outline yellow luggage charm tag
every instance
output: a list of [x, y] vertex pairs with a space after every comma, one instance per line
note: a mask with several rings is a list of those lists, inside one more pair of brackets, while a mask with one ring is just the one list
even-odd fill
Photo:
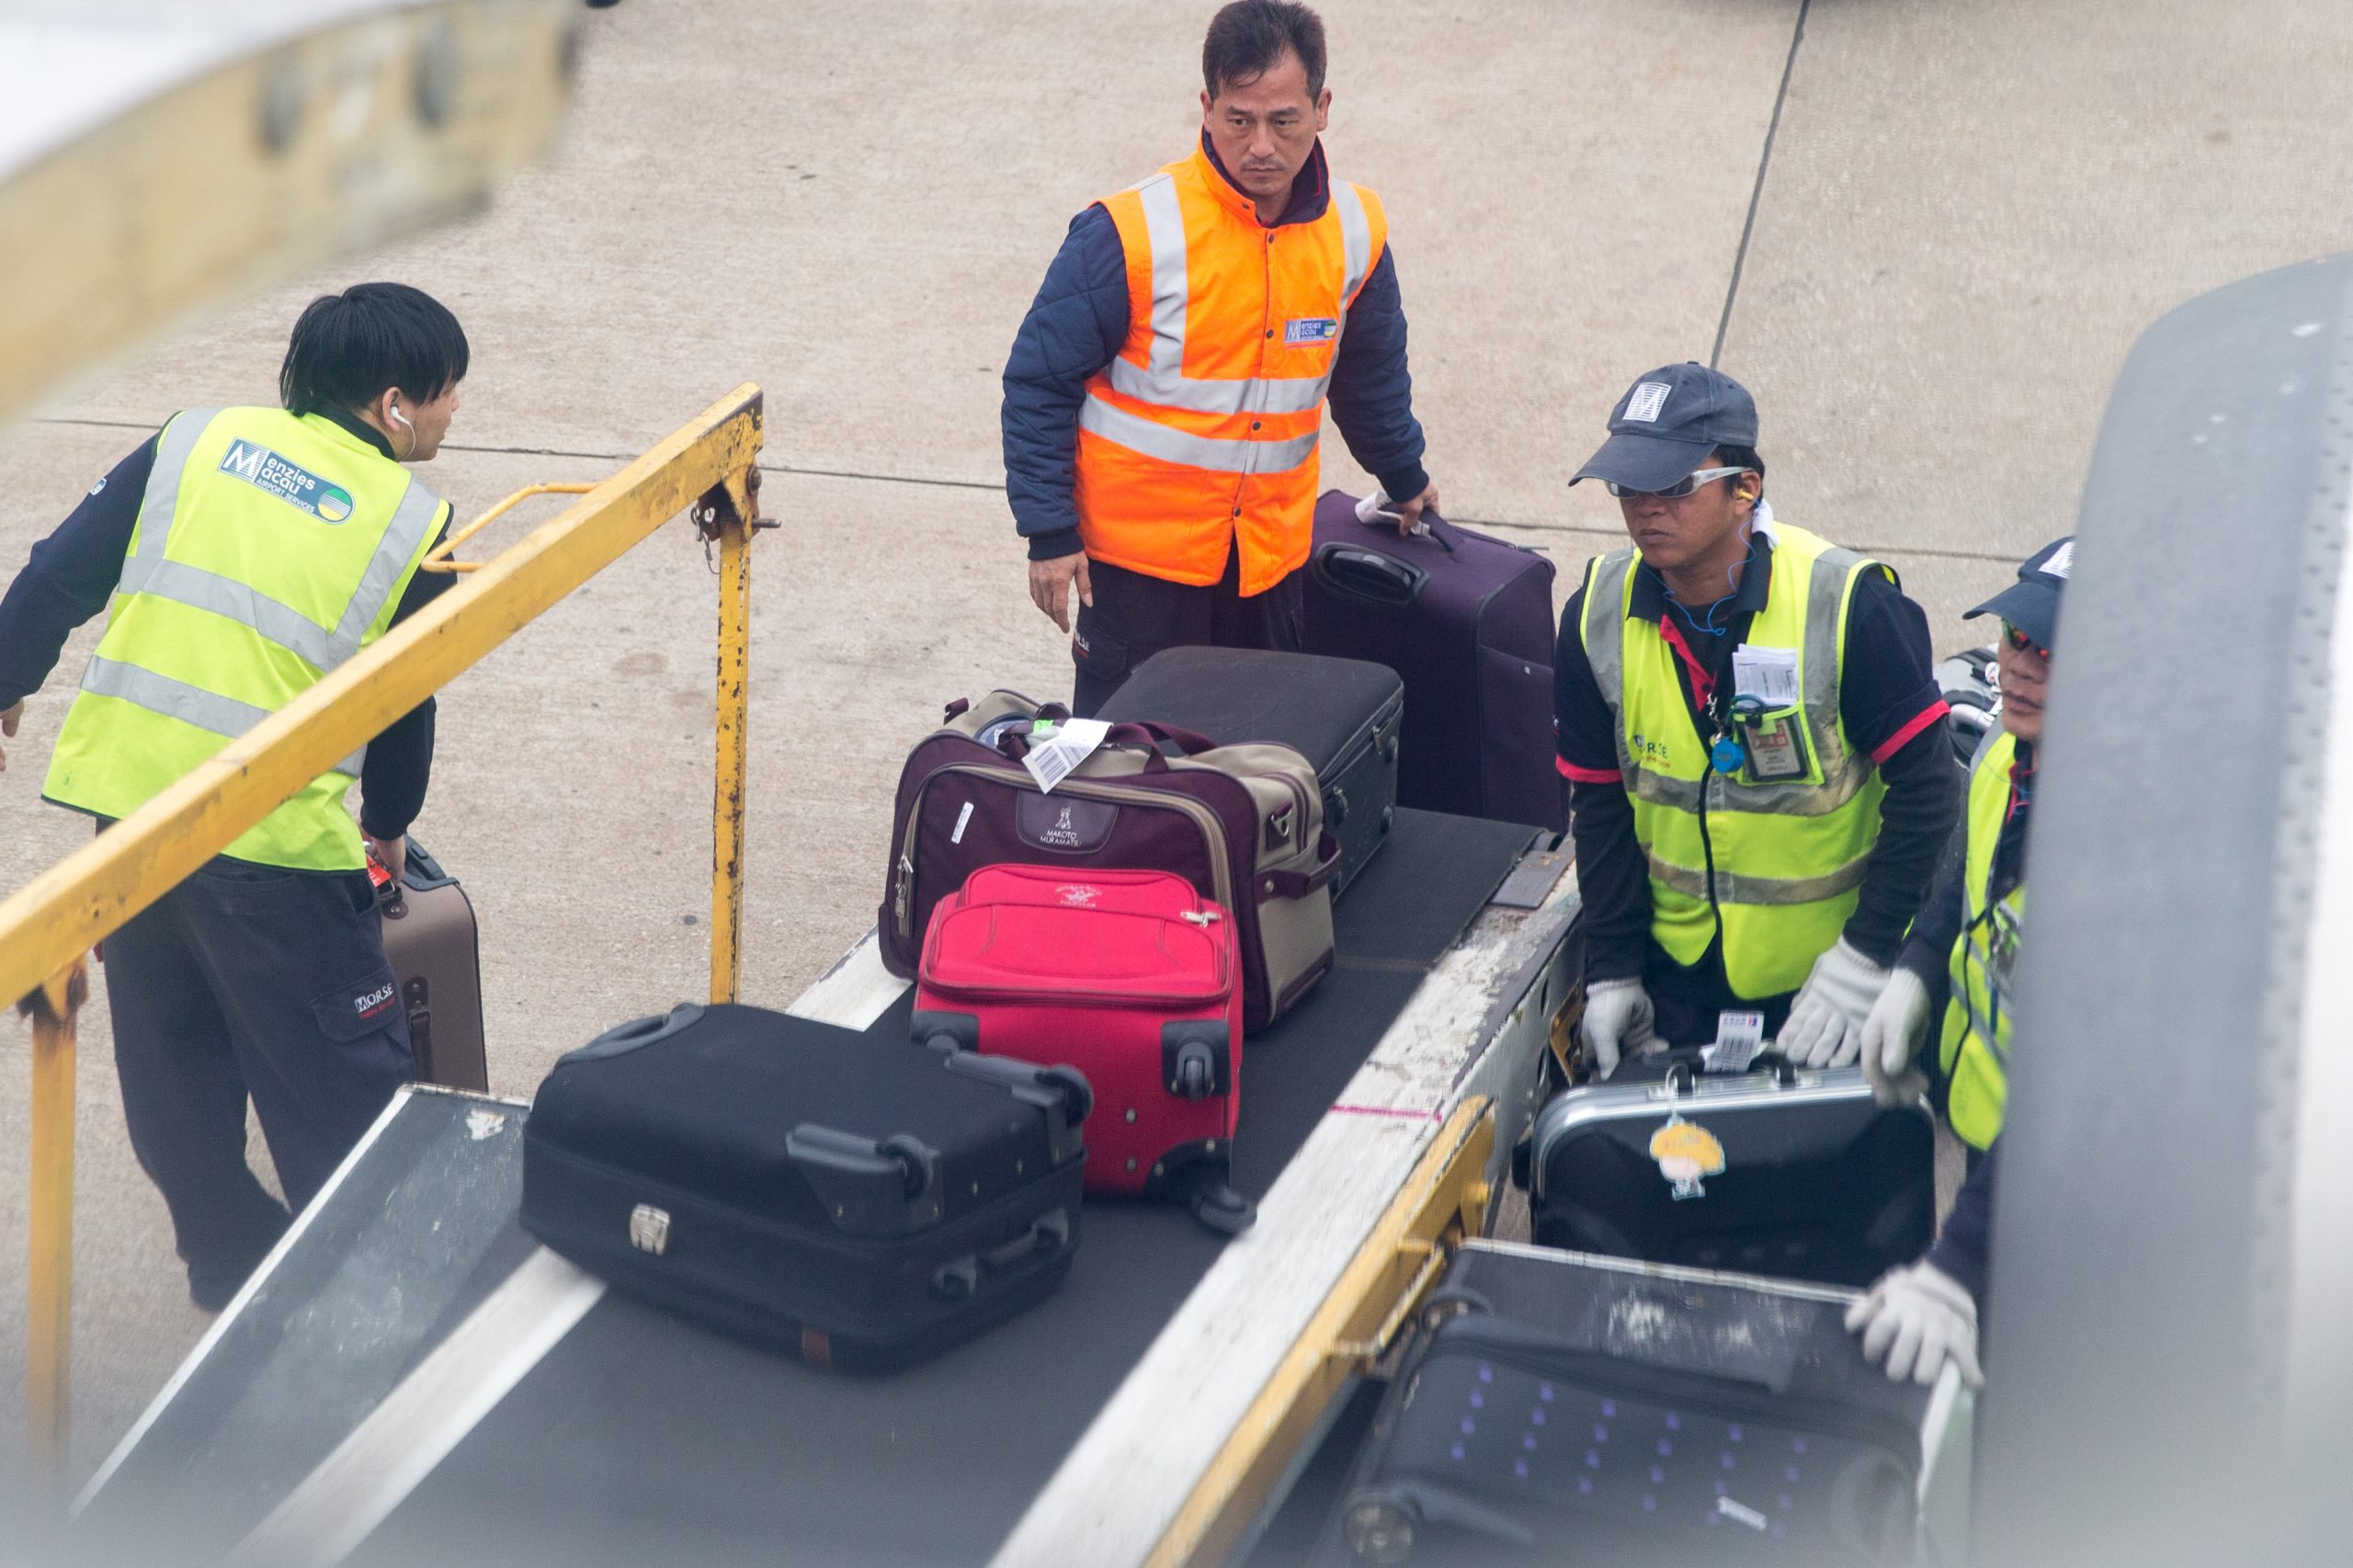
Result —
[[1657, 1163], [1663, 1176], [1672, 1184], [1672, 1198], [1680, 1200], [1705, 1196], [1700, 1177], [1721, 1174], [1725, 1167], [1725, 1153], [1720, 1141], [1704, 1127], [1685, 1120], [1678, 1113], [1671, 1113], [1669, 1119], [1652, 1134], [1647, 1152]]

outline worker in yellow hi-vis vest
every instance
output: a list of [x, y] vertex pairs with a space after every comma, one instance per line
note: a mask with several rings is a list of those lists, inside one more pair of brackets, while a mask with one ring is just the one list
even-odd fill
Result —
[[[108, 825], [130, 814], [431, 599], [450, 579], [417, 569], [448, 524], [448, 508], [403, 467], [434, 458], [455, 413], [469, 346], [454, 315], [415, 288], [375, 282], [313, 301], [296, 323], [280, 373], [280, 406], [182, 411], [106, 475], [32, 555], [0, 603], [0, 731], [17, 735], [26, 697], [48, 677], [70, 632], [112, 603], [106, 628], [59, 733], [42, 793]], [[370, 851], [397, 877], [429, 776], [435, 707], [430, 699], [310, 784], [109, 938], [105, 949], [118, 1071], [133, 1151], [167, 1201], [197, 1305], [222, 1307], [290, 1222], [245, 1163], [245, 1105], [255, 1106], [287, 1201], [299, 1212], [413, 1071], [409, 1032], [384, 950], [367, 861]], [[343, 805], [355, 778], [363, 786], [359, 822]]]
[[1996, 650], [2002, 699], [2000, 727], [1980, 746], [1970, 771], [1961, 861], [1947, 874], [1918, 917], [1893, 975], [1863, 1027], [1862, 1067], [1881, 1099], [1892, 1102], [1918, 1098], [1927, 1080], [1913, 1060], [1927, 1036], [1936, 980], [1945, 978], [1949, 991], [1935, 1054], [1948, 1119], [1968, 1148], [1969, 1173], [1931, 1250], [1915, 1263], [1893, 1270], [1849, 1312], [1848, 1325], [1864, 1332], [1864, 1352], [1895, 1377], [1931, 1382], [1949, 1354], [1976, 1383], [1977, 1303], [1987, 1280], [1999, 1133], [2006, 1108], [2006, 1067], [2012, 1050], [2016, 966], [2023, 936], [2029, 824], [2062, 598], [2074, 567], [2073, 536], [2053, 541], [2021, 563], [2016, 582], [1968, 614], [2000, 616], [2003, 638]]
[[1611, 412], [1608, 438], [1571, 482], [1597, 478], [1618, 500], [1631, 546], [1593, 559], [1564, 611], [1554, 666], [1559, 768], [1569, 779], [1586, 935], [1586, 1003], [1579, 1037], [1597, 1074], [1612, 1073], [1625, 1052], [1714, 1044], [1746, 1057], [1766, 1038], [1799, 1065], [1846, 1066], [1949, 836], [1959, 790], [1923, 614], [1885, 564], [1774, 518], [1767, 498], [1756, 402], [1739, 382], [1711, 367], [1665, 365], [1638, 379]]

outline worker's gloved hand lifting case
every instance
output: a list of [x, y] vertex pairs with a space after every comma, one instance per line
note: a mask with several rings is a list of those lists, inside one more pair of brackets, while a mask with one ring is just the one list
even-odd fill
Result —
[[1202, 897], [1232, 914], [1237, 928], [1246, 1026], [1260, 1029], [1302, 999], [1333, 965], [1331, 884], [1341, 864], [1341, 846], [1324, 830], [1323, 801], [1313, 769], [1300, 753], [1279, 744], [1215, 745], [1205, 736], [1159, 724], [1112, 725], [1104, 742], [1048, 791], [1023, 761], [1035, 723], [1068, 719], [1067, 710], [999, 689], [974, 705], [952, 704], [944, 725], [915, 747], [904, 767], [895, 800], [892, 860], [877, 917], [880, 955], [890, 972], [914, 979], [932, 909], [983, 865], [1044, 864], [1074, 873], [1119, 869], [1165, 870], [1184, 877]]
[[1250, 1224], [1256, 1210], [1228, 1185], [1242, 1079], [1243, 1024], [1233, 923], [1226, 911], [1202, 899], [1184, 878], [1155, 871], [1065, 872], [1044, 867], [996, 866], [977, 870], [960, 892], [934, 908], [923, 952], [912, 1027], [917, 1042], [1079, 1069], [1095, 1091], [1096, 1106], [1086, 1128], [1088, 1188], [1183, 1201], [1211, 1230], [1233, 1233]]
[[691, 1321], [818, 1362], [858, 1370], [934, 1354], [1043, 1297], [1066, 1273], [1077, 1242], [1089, 1089], [1078, 1073], [899, 1043], [751, 1006], [690, 1005], [619, 1027], [563, 1058], [540, 1087], [525, 1129], [521, 1223], [548, 1246], [623, 1290]]
[[488, 1088], [476, 918], [462, 888], [420, 844], [409, 840], [402, 876], [395, 881], [370, 858], [369, 873], [376, 885], [383, 941], [409, 1029], [417, 1081], [480, 1092]]
[[1668, 1271], [1505, 1244], [1472, 1242], [1458, 1255], [1432, 1295], [1316, 1551], [1322, 1568], [1381, 1564], [1502, 1565], [1574, 1563], [1582, 1568], [1694, 1568], [1709, 1564], [1789, 1568], [1892, 1568], [1917, 1561], [1920, 1520], [1956, 1423], [1932, 1389], [1892, 1382], [1867, 1362], [1841, 1321], [1852, 1293], [1739, 1276]]
[[1608, 1080], [1564, 1089], [1541, 1108], [1515, 1159], [1515, 1176], [1529, 1192], [1533, 1236], [1545, 1245], [1707, 1268], [1731, 1269], [1859, 1289], [1927, 1248], [1935, 1229], [1932, 1119], [1920, 1104], [1881, 1107], [1859, 1069], [1800, 1070], [1769, 1051], [1735, 1074], [1705, 1073], [1698, 1050], [1630, 1054]]
[[1305, 648], [1312, 653], [1388, 665], [1404, 682], [1405, 703], [1397, 801], [1404, 806], [1516, 822], [1557, 831], [1566, 827], [1566, 786], [1557, 770], [1552, 681], [1556, 630], [1552, 562], [1535, 551], [1426, 515], [1424, 531], [1401, 539], [1392, 516], [1359, 517], [1357, 498], [1330, 490], [1317, 503], [1304, 597]]
[[1324, 827], [1341, 843], [1342, 859], [1333, 892], [1336, 901], [1386, 840], [1395, 817], [1404, 702], [1404, 683], [1388, 665], [1304, 653], [1188, 646], [1165, 650], [1143, 662], [1099, 709], [1097, 717], [1113, 721], [1154, 721], [1199, 733], [1221, 744], [1278, 743], [1300, 752], [1314, 768], [1323, 798]]

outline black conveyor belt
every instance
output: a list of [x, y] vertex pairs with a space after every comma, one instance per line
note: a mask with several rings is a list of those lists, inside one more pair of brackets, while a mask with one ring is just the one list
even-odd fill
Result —
[[[358, 1549], [354, 1563], [520, 1568], [684, 1562], [704, 1564], [984, 1564], [1224, 1244], [1176, 1208], [1091, 1199], [1069, 1280], [1041, 1306], [937, 1360], [881, 1379], [823, 1372], [685, 1327], [608, 1293], [456, 1448]], [[1427, 973], [1475, 916], [1533, 835], [1527, 827], [1401, 810], [1392, 843], [1352, 888], [1336, 918], [1338, 966], [1305, 1004], [1245, 1046], [1236, 1183], [1256, 1197], [1266, 1192]], [[871, 1032], [904, 1033], [909, 998], [903, 996]]]

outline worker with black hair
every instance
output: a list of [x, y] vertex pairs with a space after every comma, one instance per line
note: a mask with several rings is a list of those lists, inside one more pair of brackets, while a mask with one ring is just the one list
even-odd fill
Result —
[[[447, 527], [448, 509], [402, 466], [433, 459], [457, 410], [469, 345], [454, 315], [418, 289], [372, 282], [313, 301], [296, 322], [280, 371], [280, 405], [182, 411], [117, 464], [32, 554], [0, 602], [0, 733], [17, 734], [25, 699], [48, 677], [73, 630], [113, 604], [55, 744], [42, 794], [108, 825], [131, 814], [432, 599], [451, 579], [418, 568]], [[245, 1162], [246, 1101], [257, 1113], [287, 1203], [300, 1211], [414, 1071], [408, 1030], [381, 940], [369, 855], [397, 877], [430, 774], [435, 706], [430, 699], [321, 775], [108, 939], [108, 987], [121, 1093], [133, 1151], [167, 1201], [196, 1304], [223, 1307], [290, 1222]], [[364, 801], [356, 824], [342, 801], [356, 778]]]

